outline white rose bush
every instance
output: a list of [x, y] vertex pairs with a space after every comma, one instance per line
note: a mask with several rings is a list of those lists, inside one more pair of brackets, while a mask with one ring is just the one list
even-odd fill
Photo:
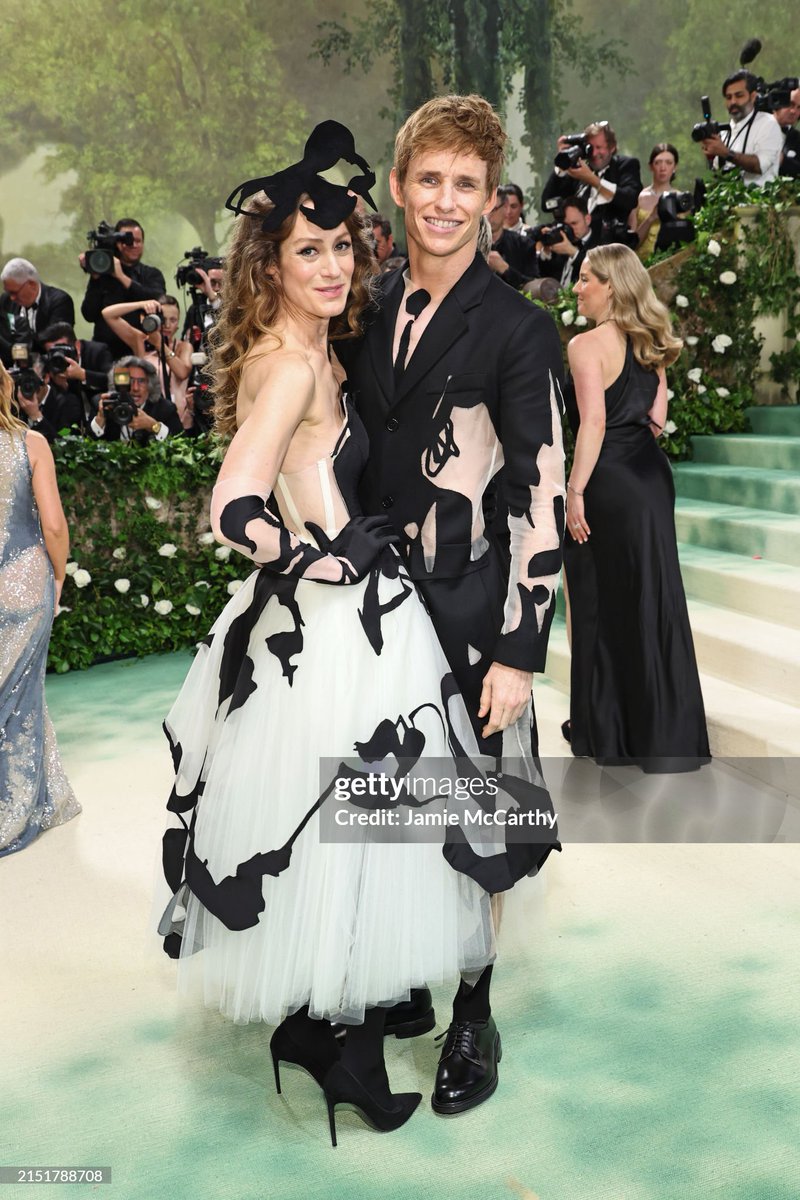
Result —
[[174, 439], [146, 447], [120, 442], [101, 445], [73, 436], [54, 446], [61, 495], [71, 534], [71, 551], [60, 614], [53, 628], [48, 665], [58, 673], [85, 668], [98, 661], [167, 652], [195, 646], [206, 634], [253, 564], [227, 547], [220, 547], [209, 529], [210, 495], [222, 456], [212, 438]]

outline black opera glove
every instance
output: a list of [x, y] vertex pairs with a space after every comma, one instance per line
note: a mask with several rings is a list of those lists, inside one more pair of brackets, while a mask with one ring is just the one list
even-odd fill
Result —
[[384, 551], [400, 539], [388, 519], [382, 516], [360, 516], [351, 519], [335, 537], [329, 538], [317, 524], [307, 521], [306, 526], [323, 552], [334, 557], [342, 564], [343, 576], [341, 580], [327, 581], [348, 584], [364, 579]]

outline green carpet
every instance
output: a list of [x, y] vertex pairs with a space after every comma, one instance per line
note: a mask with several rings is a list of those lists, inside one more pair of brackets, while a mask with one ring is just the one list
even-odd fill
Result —
[[[284, 1067], [284, 1095], [275, 1096], [265, 1026], [238, 1027], [175, 996], [173, 967], [151, 937], [151, 897], [170, 761], [159, 725], [190, 660], [187, 654], [105, 666], [48, 681], [49, 700], [65, 759], [85, 809], [81, 816], [0, 865], [4, 977], [0, 1002], [5, 1048], [0, 1067], [0, 1165], [111, 1166], [110, 1186], [40, 1186], [35, 1194], [171, 1200], [424, 1200], [504, 1200], [515, 1195], [557, 1200], [796, 1200], [800, 1167], [796, 1122], [800, 1101], [800, 1036], [794, 1011], [800, 975], [796, 960], [800, 915], [797, 846], [569, 846], [508, 901], [503, 933], [509, 935], [495, 974], [494, 1007], [504, 1044], [500, 1088], [487, 1104], [455, 1119], [436, 1118], [427, 1102], [438, 1054], [432, 1035], [386, 1046], [392, 1085], [424, 1092], [424, 1103], [402, 1131], [378, 1136], [350, 1113], [339, 1113], [339, 1147], [331, 1149], [322, 1095], [307, 1075]], [[440, 1029], [447, 1020], [448, 995], [436, 995]]]

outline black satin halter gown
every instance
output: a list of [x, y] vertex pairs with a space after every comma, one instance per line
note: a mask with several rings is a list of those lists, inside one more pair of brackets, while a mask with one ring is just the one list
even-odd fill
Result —
[[[600, 454], [584, 493], [585, 515], [591, 532], [588, 541], [580, 545], [566, 533], [565, 564], [572, 618], [571, 713], [571, 749], [576, 756], [590, 756], [606, 764], [632, 761], [648, 772], [694, 770], [710, 758], [704, 708], [677, 551], [674, 517], [675, 491], [670, 463], [652, 434], [648, 415], [656, 398], [658, 375], [637, 362], [629, 339], [622, 373], [605, 392], [606, 430]], [[573, 381], [569, 378], [565, 391], [566, 410], [574, 434], [580, 425]]]

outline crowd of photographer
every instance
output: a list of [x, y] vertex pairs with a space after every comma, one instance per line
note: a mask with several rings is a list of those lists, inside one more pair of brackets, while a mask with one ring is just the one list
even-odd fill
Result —
[[[0, 359], [11, 371], [19, 417], [53, 441], [62, 431], [102, 440], [148, 442], [209, 432], [213, 422], [213, 401], [207, 374], [208, 335], [218, 317], [225, 264], [198, 247], [186, 252], [174, 280], [188, 295], [182, 328], [179, 301], [168, 291], [162, 271], [143, 262], [146, 235], [139, 220], [122, 217], [113, 227], [104, 222], [88, 234], [90, 246], [78, 259], [88, 278], [80, 314], [94, 326], [91, 340], [76, 338], [74, 302], [66, 292], [43, 282], [32, 262], [14, 257], [0, 270]], [[618, 241], [633, 247], [642, 258], [694, 239], [693, 213], [703, 204], [705, 186], [699, 178], [692, 193], [674, 188], [680, 154], [669, 141], [654, 145], [648, 160], [652, 180], [643, 187], [638, 159], [619, 153], [616, 134], [606, 120], [589, 123], [582, 133], [562, 135], [541, 198], [542, 221], [534, 226], [526, 224], [523, 193], [515, 183], [502, 185], [484, 227], [482, 250], [490, 267], [510, 286], [547, 301], [577, 281], [585, 254], [594, 246]], [[712, 178], [734, 173], [751, 186], [760, 187], [779, 176], [797, 178], [800, 173], [800, 81], [795, 76], [768, 83], [746, 69], [762, 47], [755, 38], [743, 47], [739, 69], [726, 77], [721, 88], [729, 122], [714, 121], [708, 96], [701, 97], [703, 118], [690, 133], [705, 157]], [[369, 215], [378, 270], [389, 271], [405, 263], [405, 250], [395, 242], [390, 220], [378, 213]]]

